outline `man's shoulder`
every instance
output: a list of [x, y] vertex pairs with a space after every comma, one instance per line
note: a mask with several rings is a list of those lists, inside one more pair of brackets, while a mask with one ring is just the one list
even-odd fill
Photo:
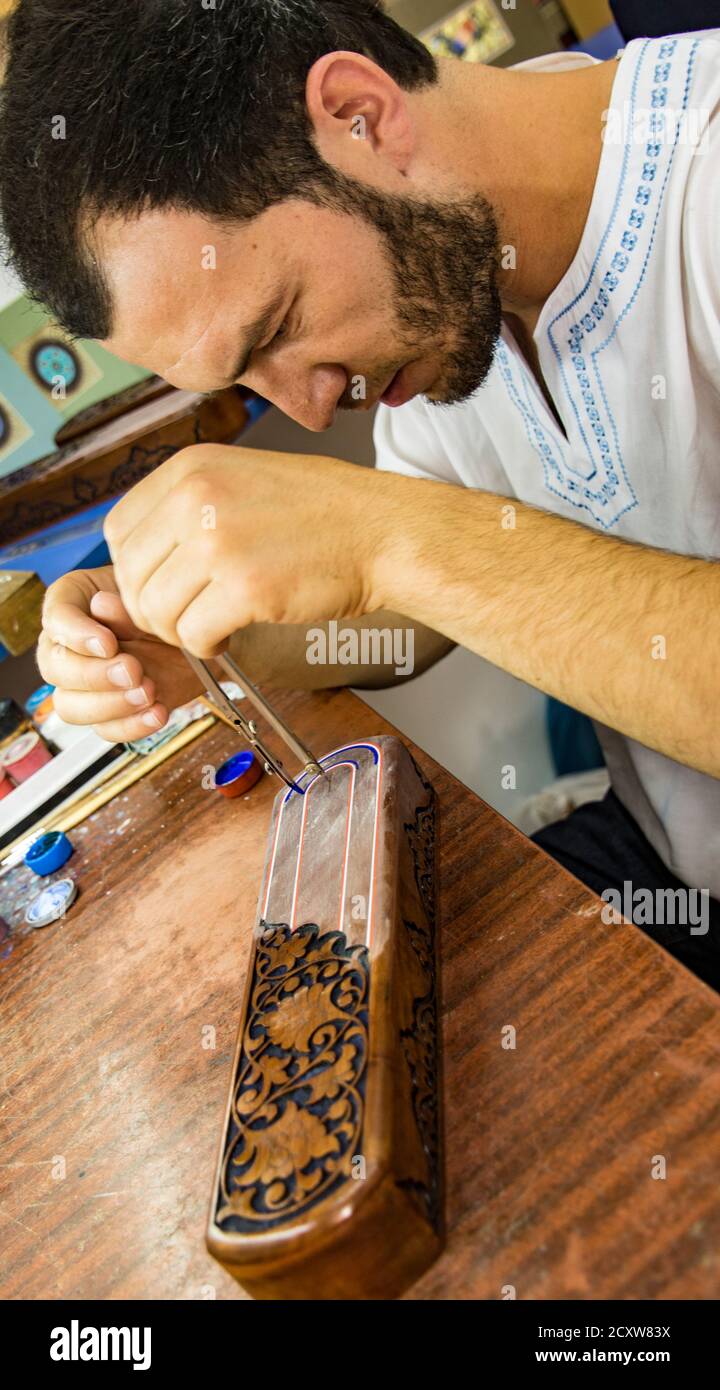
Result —
[[[619, 342], [617, 334], [656, 335], [668, 315], [678, 329], [676, 290], [683, 265], [688, 266], [686, 208], [693, 197], [707, 207], [713, 202], [720, 131], [720, 30], [634, 41], [626, 48], [604, 117], [602, 154], [588, 217], [578, 251], [569, 269], [542, 308], [535, 339], [547, 338], [553, 353], [581, 357], [586, 350], [606, 352]], [[646, 307], [652, 299], [653, 311], [639, 316], [634, 311], [641, 294]], [[707, 234], [717, 238], [717, 228]]]

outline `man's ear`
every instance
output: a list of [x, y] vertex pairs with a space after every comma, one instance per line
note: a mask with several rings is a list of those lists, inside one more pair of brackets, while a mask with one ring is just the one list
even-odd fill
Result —
[[[370, 59], [354, 52], [333, 52], [317, 60], [309, 71], [306, 83], [306, 105], [314, 131], [316, 148], [325, 162], [351, 177], [391, 186], [397, 184], [397, 176], [406, 176], [415, 147], [416, 133], [408, 104], [408, 96], [386, 72]], [[381, 171], [383, 165], [387, 179]]]

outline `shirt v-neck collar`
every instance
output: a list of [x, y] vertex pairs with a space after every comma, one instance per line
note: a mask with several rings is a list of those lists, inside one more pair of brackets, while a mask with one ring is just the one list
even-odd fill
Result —
[[[609, 195], [617, 185], [623, 156], [623, 147], [609, 140], [603, 140], [595, 181], [585, 224], [573, 259], [558, 283], [543, 304], [532, 335], [542, 363], [542, 351], [547, 325], [559, 308], [571, 298], [573, 287], [586, 278], [603, 237], [607, 221]], [[620, 59], [611, 90], [606, 128], [612, 131], [615, 117], [620, 115], [629, 96], [633, 65], [627, 62], [625, 52]]]

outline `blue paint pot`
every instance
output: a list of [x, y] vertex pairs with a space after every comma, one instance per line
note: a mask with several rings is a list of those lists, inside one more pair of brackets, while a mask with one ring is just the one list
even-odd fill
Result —
[[263, 773], [264, 768], [251, 750], [243, 750], [226, 760], [217, 770], [215, 777], [215, 786], [225, 797], [232, 798], [244, 793], [258, 782]]

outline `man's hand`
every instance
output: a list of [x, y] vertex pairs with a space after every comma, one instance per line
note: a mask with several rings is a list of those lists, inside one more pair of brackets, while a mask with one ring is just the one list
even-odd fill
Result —
[[138, 630], [129, 617], [121, 601], [111, 566], [102, 569], [71, 572], [49, 587], [45, 599], [42, 630], [36, 658], [43, 678], [55, 686], [54, 705], [58, 715], [69, 723], [94, 726], [96, 733], [114, 743], [140, 738], [164, 726], [171, 709], [200, 692], [197, 681], [181, 652]]
[[219, 445], [199, 445], [180, 451], [137, 485], [111, 511], [104, 524], [120, 596], [136, 627], [176, 646], [182, 645], [203, 658], [223, 650], [231, 633], [254, 623], [288, 624], [358, 616], [383, 606], [373, 588], [373, 563], [378, 544], [377, 474], [335, 459], [267, 452]]

